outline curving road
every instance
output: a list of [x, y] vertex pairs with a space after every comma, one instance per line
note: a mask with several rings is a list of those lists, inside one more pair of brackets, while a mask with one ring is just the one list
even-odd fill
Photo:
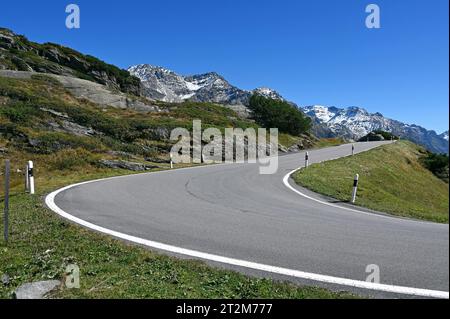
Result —
[[[391, 217], [352, 208], [343, 204], [329, 204], [326, 199], [290, 184], [296, 190], [312, 198], [303, 197], [285, 185], [282, 178], [303, 164], [304, 153], [280, 156], [278, 173], [273, 175], [259, 175], [257, 166], [253, 164], [238, 164], [220, 165], [136, 175], [91, 182], [66, 188], [49, 195], [46, 201], [49, 207], [61, 215], [85, 226], [128, 240], [174, 253], [208, 260], [215, 264], [249, 273], [344, 290], [350, 290], [379, 297], [392, 297], [391, 292], [419, 296], [448, 297], [449, 283], [449, 226], [445, 225]], [[310, 163], [323, 161], [349, 155], [350, 145], [341, 146], [310, 151]], [[372, 264], [379, 265], [381, 285], [371, 284], [365, 288], [366, 267]], [[356, 143], [356, 152], [368, 150], [383, 143]], [[401, 289], [389, 290], [390, 284]]]

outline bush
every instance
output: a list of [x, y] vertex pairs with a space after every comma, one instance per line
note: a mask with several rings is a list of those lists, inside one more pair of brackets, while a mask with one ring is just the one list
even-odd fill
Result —
[[426, 157], [425, 156], [422, 160], [423, 165], [434, 174], [448, 183], [449, 179], [449, 156], [446, 154], [437, 154], [429, 152]]
[[280, 132], [298, 136], [310, 130], [311, 126], [311, 119], [303, 114], [298, 108], [284, 101], [266, 98], [260, 95], [253, 95], [250, 99], [249, 107], [252, 112], [253, 119], [260, 125], [266, 128], [278, 128]]
[[399, 137], [389, 132], [384, 131], [380, 130], [376, 130], [372, 132], [371, 132], [365, 136], [359, 139], [360, 142], [373, 141], [391, 140], [397, 140], [400, 138]]
[[398, 140], [399, 138], [399, 137], [389, 132], [384, 131], [380, 130], [377, 130], [372, 133], [382, 135], [385, 140], [389, 140], [393, 139], [394, 140]]
[[45, 154], [49, 154], [66, 149], [71, 149], [82, 148], [86, 150], [93, 151], [99, 151], [104, 149], [104, 147], [99, 140], [93, 138], [81, 136], [77, 136], [65, 133], [55, 132], [48, 132], [41, 135], [35, 138], [30, 139], [30, 143], [33, 148], [32, 150], [37, 153]]
[[32, 105], [32, 104], [20, 102], [16, 102], [8, 105], [9, 106], [0, 107], [0, 114], [5, 116], [15, 123], [23, 123], [28, 121], [31, 117], [39, 114], [40, 110]]

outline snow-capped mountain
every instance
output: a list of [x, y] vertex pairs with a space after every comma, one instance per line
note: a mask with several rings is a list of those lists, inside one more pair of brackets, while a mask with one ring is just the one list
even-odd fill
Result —
[[449, 141], [449, 132], [447, 129], [447, 131], [441, 134], [440, 137], [448, 141]]
[[248, 113], [247, 107], [250, 97], [254, 94], [258, 94], [273, 99], [286, 100], [277, 92], [269, 88], [263, 87], [251, 91], [243, 90], [232, 85], [220, 75], [214, 72], [196, 75], [187, 76], [183, 76], [164, 68], [147, 64], [141, 64], [128, 68], [129, 72], [140, 79], [143, 87], [143, 95], [151, 99], [174, 103], [176, 103], [188, 100], [200, 102], [211, 102], [226, 105], [236, 110], [241, 113]]
[[[221, 76], [214, 72], [189, 76], [183, 76], [161, 67], [153, 66], [146, 64], [131, 66], [128, 70], [131, 74], [136, 76], [141, 80], [143, 87], [143, 94], [152, 99], [168, 102], [181, 102], [185, 100], [189, 100], [203, 102], [211, 102], [228, 105], [240, 105], [244, 106], [248, 104], [248, 101], [253, 92], [240, 89], [232, 85]], [[278, 93], [270, 89], [262, 88], [254, 91], [262, 95], [279, 98], [283, 98]]]
[[258, 88], [252, 91], [253, 94], [256, 94], [261, 95], [267, 98], [271, 98], [272, 99], [285, 101], [285, 99], [276, 91], [272, 89], [265, 87], [260, 87], [262, 88]]
[[446, 140], [444, 134], [440, 136], [434, 131], [429, 131], [422, 127], [415, 125], [411, 125], [387, 118], [379, 113], [370, 113], [364, 109], [359, 107], [340, 108], [315, 105], [313, 106], [303, 107], [303, 111], [317, 122], [325, 125], [337, 136], [357, 140], [371, 132], [377, 130], [381, 130], [386, 131], [410, 140], [426, 147], [431, 151], [439, 153], [449, 153], [448, 133]]

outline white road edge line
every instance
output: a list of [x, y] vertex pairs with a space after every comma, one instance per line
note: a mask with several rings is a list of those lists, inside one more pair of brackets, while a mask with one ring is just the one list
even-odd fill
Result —
[[[372, 217], [378, 218], [393, 219], [398, 220], [401, 218], [394, 216], [384, 215], [380, 213], [371, 212], [367, 212], [354, 208], [347, 207], [327, 202], [310, 196], [303, 193], [294, 187], [289, 183], [289, 180], [293, 174], [305, 167], [302, 166], [290, 172], [284, 176], [283, 181], [284, 185], [292, 191], [303, 197], [321, 204], [332, 207], [360, 214], [368, 215]], [[311, 164], [317, 164], [325, 162], [337, 160], [345, 157], [349, 157], [351, 155], [346, 155], [348, 156], [332, 158], [328, 160], [311, 163]], [[422, 223], [427, 223], [427, 221], [408, 219], [404, 218], [403, 221], [415, 222]], [[355, 152], [355, 155], [370, 151], [381, 146], [381, 145], [359, 152]], [[348, 145], [347, 143], [343, 145]]]
[[62, 217], [75, 223], [90, 229], [121, 239], [149, 247], [173, 253], [230, 265], [276, 274], [320, 282], [378, 291], [432, 298], [449, 299], [449, 292], [391, 285], [374, 283], [356, 280], [311, 273], [269, 265], [237, 259], [182, 248], [144, 239], [119, 232], [99, 226], [76, 217], [66, 212], [57, 206], [55, 202], [55, 198], [58, 194], [75, 187], [91, 183], [120, 178], [125, 176], [119, 176], [74, 184], [55, 191], [48, 195], [45, 199], [46, 205], [53, 211]]
[[[321, 204], [339, 209], [345, 210], [356, 213], [361, 214], [367, 215], [378, 218], [399, 219], [398, 217], [391, 216], [374, 213], [364, 211], [343, 206], [338, 205], [321, 200], [310, 196], [303, 193], [294, 187], [289, 183], [289, 180], [293, 174], [302, 169], [302, 167], [292, 171], [284, 176], [283, 181], [284, 185], [294, 192], [303, 197]], [[404, 220], [422, 223], [426, 221], [421, 221], [402, 219]]]

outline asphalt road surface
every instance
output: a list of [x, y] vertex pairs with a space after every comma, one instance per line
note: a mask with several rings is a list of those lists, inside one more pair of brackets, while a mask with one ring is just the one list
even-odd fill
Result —
[[[267, 276], [336, 289], [359, 292], [378, 297], [388, 297], [393, 296], [382, 289], [354, 289], [342, 281], [332, 282], [293, 273], [260, 270], [251, 265], [260, 264], [313, 274], [354, 280], [364, 282], [369, 274], [366, 270], [368, 265], [379, 266], [381, 284], [449, 292], [449, 229], [447, 225], [397, 218], [365, 211], [361, 209], [352, 210], [348, 204], [328, 204], [326, 199], [300, 188], [291, 181], [289, 185], [315, 199], [302, 196], [285, 185], [283, 178], [290, 172], [304, 164], [304, 152], [280, 157], [278, 174], [260, 176], [258, 166], [254, 164], [226, 164], [137, 175], [98, 181], [69, 188], [53, 194], [55, 207], [74, 217], [112, 231], [155, 242], [231, 259], [250, 262], [250, 266], [212, 260], [213, 264], [261, 276]], [[342, 146], [310, 151], [310, 163], [348, 156], [351, 151], [351, 145]], [[356, 143], [356, 153], [379, 146], [382, 142]]]

